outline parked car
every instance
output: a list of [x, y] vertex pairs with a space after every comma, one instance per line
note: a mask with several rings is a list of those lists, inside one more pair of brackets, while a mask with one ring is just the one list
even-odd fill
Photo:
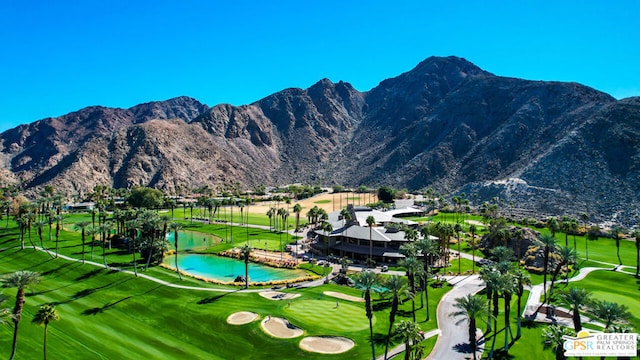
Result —
[[382, 267], [381, 265], [381, 272], [387, 272], [389, 270], [387, 265], [383, 265]]

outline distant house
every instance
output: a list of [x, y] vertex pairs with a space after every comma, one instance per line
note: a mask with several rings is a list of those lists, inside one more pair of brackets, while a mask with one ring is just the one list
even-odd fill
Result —
[[65, 210], [70, 211], [81, 211], [92, 210], [96, 207], [94, 202], [79, 202], [77, 203], [67, 204]]
[[[329, 233], [319, 229], [314, 231], [318, 236], [318, 240], [313, 247], [319, 252], [325, 254], [332, 254], [341, 257], [345, 256], [357, 261], [365, 261], [370, 255], [370, 237], [373, 244], [372, 249], [373, 259], [379, 263], [395, 263], [405, 257], [399, 251], [400, 246], [408, 242], [405, 238], [405, 232], [389, 225], [394, 224], [403, 224], [410, 227], [417, 227], [417, 222], [401, 219], [392, 215], [397, 214], [420, 213], [419, 209], [407, 210], [403, 209], [383, 212], [366, 207], [358, 207], [349, 204], [347, 208], [353, 220], [345, 221], [338, 211], [330, 213], [328, 221], [332, 226], [333, 230]], [[375, 225], [370, 228], [365, 221], [369, 216], [373, 216], [376, 221]]]

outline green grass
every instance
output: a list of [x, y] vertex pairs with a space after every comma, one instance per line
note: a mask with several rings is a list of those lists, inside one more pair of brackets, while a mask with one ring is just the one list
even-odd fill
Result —
[[[7, 249], [0, 252], [0, 274], [26, 269], [43, 273], [43, 281], [29, 291], [20, 330], [18, 349], [20, 359], [41, 358], [42, 329], [28, 323], [40, 304], [52, 302], [57, 306], [61, 319], [49, 325], [49, 359], [64, 359], [82, 357], [102, 359], [126, 358], [131, 359], [166, 358], [249, 359], [296, 358], [315, 359], [370, 358], [369, 332], [363, 304], [340, 300], [322, 295], [322, 291], [331, 290], [361, 297], [360, 290], [330, 284], [315, 288], [289, 290], [303, 295], [290, 302], [267, 300], [254, 293], [220, 293], [169, 288], [145, 279], [80, 263], [51, 258], [44, 252], [15, 249], [19, 244], [17, 230], [13, 226], [7, 230], [0, 230], [0, 247]], [[255, 311], [262, 317], [267, 315], [284, 317], [305, 330], [305, 335], [345, 335], [356, 342], [356, 347], [347, 353], [336, 355], [322, 355], [304, 352], [298, 348], [298, 339], [276, 340], [262, 332], [257, 322], [241, 326], [226, 325], [226, 317], [234, 312], [243, 310]], [[374, 331], [376, 351], [381, 355], [388, 326], [389, 299], [374, 295], [375, 318]], [[416, 299], [417, 320], [424, 331], [436, 328], [435, 310], [441, 296], [446, 293], [445, 289], [430, 289], [430, 321], [424, 322], [424, 309]], [[201, 282], [187, 277], [180, 283], [176, 274], [158, 267], [152, 267], [144, 273], [172, 283], [209, 288], [231, 288]], [[59, 244], [60, 254], [81, 258], [80, 233], [73, 231], [62, 231]], [[107, 250], [107, 263], [125, 269], [132, 269], [132, 255], [115, 248]], [[9, 353], [12, 332], [8, 325], [0, 329], [0, 357]], [[411, 301], [403, 301], [396, 321], [411, 319]], [[222, 229], [217, 225], [194, 224], [193, 229], [216, 235]], [[94, 261], [102, 262], [102, 247], [94, 248]], [[267, 242], [276, 243], [278, 235], [265, 231], [261, 236], [271, 237]], [[56, 247], [45, 230], [44, 240], [46, 247]], [[16, 290], [8, 289], [3, 292], [11, 299]], [[138, 258], [139, 270], [145, 261]], [[312, 269], [324, 272], [324, 268], [316, 266]], [[33, 235], [33, 241], [39, 244], [39, 239]], [[90, 258], [88, 245], [85, 258]], [[219, 248], [233, 245], [222, 243]], [[80, 215], [76, 221], [86, 219]], [[400, 340], [394, 338], [393, 346]]]
[[578, 282], [571, 282], [568, 286], [562, 285], [558, 286], [558, 289], [567, 289], [573, 287], [580, 288], [584, 288], [592, 292], [592, 298], [598, 300], [604, 300], [618, 303], [626, 306], [632, 315], [628, 320], [630, 324], [637, 332], [640, 327], [640, 301], [638, 296], [640, 288], [640, 280], [631, 275], [622, 273], [601, 270], [603, 271], [595, 271], [591, 273], [584, 279]]
[[314, 204], [325, 204], [332, 203], [332, 200], [328, 199], [323, 199], [325, 200], [320, 200], [314, 201]]
[[[337, 333], [348, 337], [351, 333], [366, 330], [368, 331], [368, 320], [366, 316], [361, 303], [354, 303], [324, 296], [320, 299], [301, 299], [296, 301], [292, 301], [290, 307], [284, 307], [284, 311], [289, 319], [298, 319], [299, 323], [295, 324], [303, 329], [311, 327], [314, 328], [319, 332], [323, 332], [328, 335]], [[373, 321], [376, 325], [378, 316], [374, 315]], [[344, 321], [344, 319], [350, 319], [350, 321]]]

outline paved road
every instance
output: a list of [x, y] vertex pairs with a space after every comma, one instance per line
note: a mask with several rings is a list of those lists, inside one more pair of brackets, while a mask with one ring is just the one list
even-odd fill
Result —
[[[464, 276], [448, 277], [447, 280], [454, 285], [453, 289], [443, 296], [437, 308], [437, 316], [440, 334], [433, 350], [427, 359], [440, 360], [440, 359], [455, 360], [465, 360], [471, 356], [468, 350], [468, 328], [466, 323], [456, 325], [457, 320], [449, 317], [449, 314], [456, 311], [453, 305], [456, 298], [463, 297], [469, 294], [474, 294], [481, 290], [484, 286], [483, 282], [479, 279], [478, 275]], [[477, 353], [480, 359], [482, 352], [482, 346], [479, 346]]]

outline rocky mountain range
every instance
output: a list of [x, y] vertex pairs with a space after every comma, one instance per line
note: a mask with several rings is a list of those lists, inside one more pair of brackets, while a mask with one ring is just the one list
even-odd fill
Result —
[[225, 104], [209, 107], [188, 96], [138, 105], [128, 109], [90, 107], [56, 118], [47, 118], [0, 133], [1, 181], [18, 182], [30, 192], [49, 184], [67, 194], [87, 193], [98, 183], [116, 188], [142, 185], [177, 192], [206, 185], [215, 186], [224, 183], [239, 183], [245, 187], [294, 183], [388, 186], [416, 190], [431, 187], [442, 193], [464, 193], [476, 204], [494, 197], [518, 210], [536, 215], [589, 214], [593, 221], [611, 221], [629, 225], [635, 222], [640, 203], [640, 97], [617, 100], [607, 94], [576, 83], [534, 81], [496, 76], [458, 57], [430, 57], [408, 72], [386, 80], [367, 92], [358, 91], [348, 83], [323, 79], [307, 89], [289, 88], [247, 105], [233, 106]]

